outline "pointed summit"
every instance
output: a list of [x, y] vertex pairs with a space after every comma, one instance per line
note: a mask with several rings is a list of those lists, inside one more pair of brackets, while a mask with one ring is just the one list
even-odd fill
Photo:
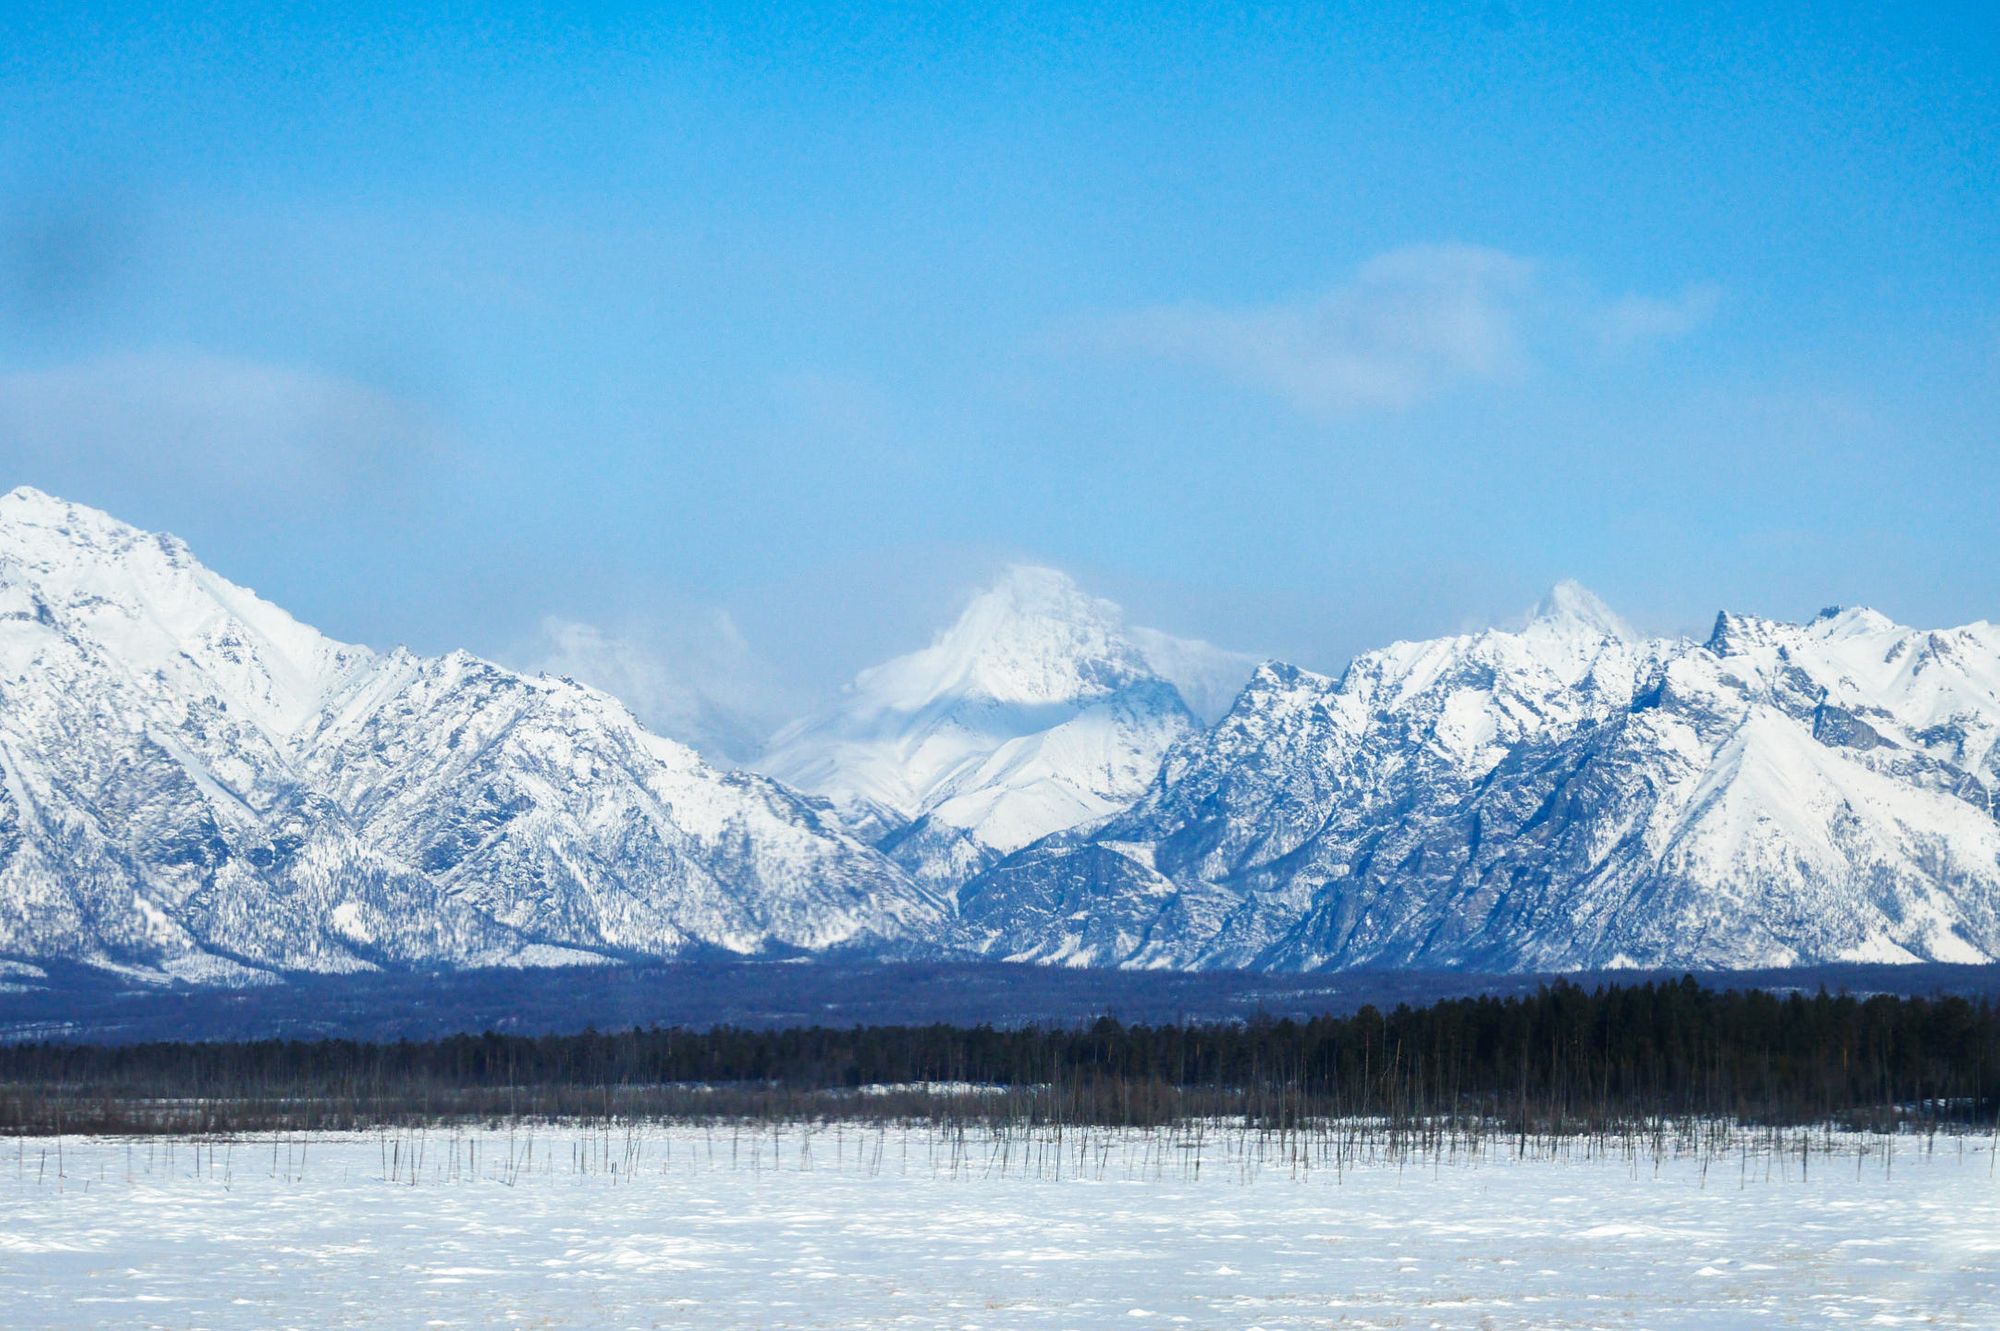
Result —
[[101, 510], [56, 496], [29, 485], [20, 485], [0, 496], [0, 520], [9, 523], [30, 523], [40, 525], [70, 523], [136, 533], [140, 530]]
[[1555, 584], [1529, 614], [1528, 629], [1543, 628], [1569, 636], [1579, 636], [1622, 641], [1636, 641], [1639, 635], [1598, 597], [1576, 581], [1566, 579]]
[[980, 697], [1014, 704], [1062, 704], [1107, 694], [1147, 678], [1161, 678], [1176, 687], [1196, 713], [1212, 721], [1224, 711], [1254, 664], [1253, 658], [1131, 624], [1119, 604], [1087, 592], [1070, 575], [1051, 567], [1020, 564], [1007, 567], [995, 580], [969, 600], [957, 620], [923, 650], [863, 672], [854, 685], [859, 690], [895, 679], [899, 695]]
[[848, 818], [925, 880], [953, 885], [997, 854], [1111, 811], [1134, 799], [1154, 775], [1165, 748], [1200, 725], [1195, 708], [1220, 713], [1249, 673], [1251, 662], [1203, 644], [1128, 625], [1117, 604], [1091, 595], [1058, 569], [1017, 564], [971, 598], [956, 620], [922, 649], [866, 669], [827, 707], [775, 735], [761, 769], [793, 785], [832, 798]]
[[980, 697], [1006, 703], [1054, 703], [1104, 691], [1143, 669], [1136, 653], [1123, 641], [1122, 611], [1113, 603], [1088, 595], [1063, 573], [1051, 568], [1020, 565], [1008, 568], [989, 586], [971, 598], [957, 619], [922, 650], [861, 672], [852, 689], [862, 694], [887, 694], [898, 707], [918, 698], [928, 701], [943, 696]]

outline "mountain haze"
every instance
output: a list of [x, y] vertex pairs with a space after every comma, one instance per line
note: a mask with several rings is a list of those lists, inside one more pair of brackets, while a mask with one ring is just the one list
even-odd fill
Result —
[[1200, 643], [1127, 626], [1117, 605], [1089, 595], [1057, 570], [1017, 565], [969, 601], [958, 619], [925, 648], [863, 671], [829, 706], [778, 733], [759, 767], [789, 784], [830, 797], [849, 823], [923, 880], [948, 890], [1009, 851], [1121, 809], [1146, 788], [1167, 748], [1213, 719], [1197, 712], [1231, 696], [1252, 667], [1250, 660]]

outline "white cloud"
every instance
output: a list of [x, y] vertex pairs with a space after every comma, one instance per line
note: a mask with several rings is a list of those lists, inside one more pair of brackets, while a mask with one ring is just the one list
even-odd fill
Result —
[[1101, 354], [1151, 358], [1212, 371], [1242, 385], [1270, 393], [1302, 412], [1325, 416], [1404, 409], [1461, 385], [1510, 381], [1533, 369], [1544, 343], [1634, 342], [1686, 335], [1712, 314], [1721, 292], [1711, 284], [1699, 284], [1667, 300], [1634, 295], [1610, 299], [1547, 280], [1541, 261], [1486, 247], [1457, 244], [1410, 246], [1367, 259], [1341, 286], [1309, 297], [1253, 306], [1221, 307], [1197, 303], [1153, 307], [1098, 319], [1081, 330], [1080, 345]]
[[1692, 283], [1676, 296], [1660, 298], [1631, 293], [1606, 303], [1596, 316], [1600, 334], [1604, 344], [1615, 349], [1648, 342], [1674, 340], [1687, 336], [1711, 320], [1721, 304], [1722, 288], [1713, 282]]
[[232, 491], [299, 498], [330, 495], [375, 478], [436, 448], [438, 430], [426, 413], [403, 399], [363, 383], [319, 370], [194, 352], [155, 352], [114, 356], [62, 366], [0, 374], [0, 461], [27, 476], [116, 472], [123, 478], [209, 485]]
[[1301, 410], [1324, 414], [1403, 407], [1459, 381], [1501, 378], [1517, 370], [1522, 360], [1519, 307], [1535, 292], [1535, 264], [1493, 249], [1466, 246], [1420, 246], [1394, 250], [1363, 263], [1348, 283], [1313, 298], [1252, 307], [1224, 308], [1192, 303], [1140, 310], [1099, 321], [1086, 339], [1105, 351], [1153, 357], [1217, 371], [1236, 381], [1274, 393]]

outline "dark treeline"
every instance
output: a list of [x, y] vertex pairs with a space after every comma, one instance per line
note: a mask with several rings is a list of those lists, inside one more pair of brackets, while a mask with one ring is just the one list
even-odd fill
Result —
[[1415, 1121], [1450, 1115], [1540, 1131], [1588, 1130], [1649, 1119], [1715, 1118], [1769, 1124], [1992, 1123], [2000, 1107], [2000, 1009], [1986, 999], [1813, 996], [1709, 990], [1688, 981], [1586, 990], [1559, 982], [1527, 997], [1457, 999], [1341, 1017], [1194, 1025], [1126, 1025], [1109, 1018], [1074, 1028], [927, 1025], [784, 1029], [650, 1029], [554, 1036], [465, 1035], [424, 1042], [287, 1041], [0, 1046], [0, 1128], [14, 1132], [350, 1127], [524, 1116], [598, 1118], [941, 1118], [1149, 1125], [1217, 1115], [1272, 1128], [1340, 1116]]

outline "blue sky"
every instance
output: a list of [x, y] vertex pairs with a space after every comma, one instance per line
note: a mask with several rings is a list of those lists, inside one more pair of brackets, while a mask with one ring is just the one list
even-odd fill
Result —
[[1482, 3], [1273, 11], [1214, 6], [932, 11], [877, 5], [424, 15], [10, 6], [0, 38], [0, 474], [184, 534], [210, 563], [345, 638], [522, 655], [550, 615], [674, 644], [732, 621], [781, 677], [812, 687], [922, 638], [963, 587], [1008, 558], [1057, 563], [1159, 626], [1334, 669], [1356, 648], [1506, 618], [1570, 575], [1649, 629], [1700, 629], [1720, 605], [1788, 617], [1859, 601], [1925, 625], [1999, 616], [2000, 18], [1990, 6], [1767, 5], [1701, 9]]

